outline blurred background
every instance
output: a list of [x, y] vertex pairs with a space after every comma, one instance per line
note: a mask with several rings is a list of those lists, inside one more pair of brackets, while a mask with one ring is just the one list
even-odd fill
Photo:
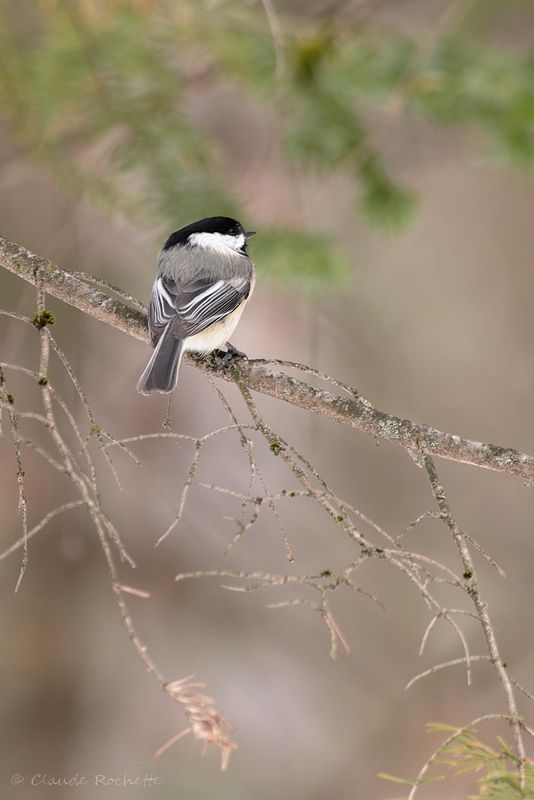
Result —
[[[233, 342], [250, 356], [299, 360], [357, 387], [377, 408], [458, 434], [532, 452], [534, 241], [534, 6], [531, 2], [414, 0], [271, 0], [263, 2], [200, 0], [4, 0], [0, 7], [0, 233], [61, 265], [106, 278], [145, 302], [153, 280], [156, 252], [167, 234], [200, 216], [233, 214], [259, 233], [249, 246], [259, 272], [257, 288]], [[154, 440], [135, 447], [143, 466], [115, 454], [124, 489], [119, 491], [101, 458], [99, 464], [103, 500], [139, 568], [120, 567], [123, 581], [151, 592], [150, 600], [129, 599], [140, 634], [169, 679], [195, 674], [215, 697], [240, 746], [223, 774], [216, 755], [186, 737], [155, 762], [152, 753], [186, 723], [131, 647], [116, 607], [99, 541], [86, 515], [77, 509], [57, 518], [30, 542], [29, 566], [18, 594], [14, 594], [21, 551], [1, 563], [1, 782], [4, 795], [94, 798], [95, 787], [30, 787], [30, 776], [158, 775], [157, 788], [101, 789], [108, 796], [255, 798], [388, 798], [404, 791], [376, 777], [380, 771], [412, 778], [439, 740], [424, 729], [428, 721], [461, 725], [477, 715], [506, 710], [492, 668], [476, 664], [471, 688], [461, 667], [440, 672], [404, 691], [409, 678], [429, 665], [462, 656], [458, 640], [446, 625], [436, 627], [423, 658], [417, 650], [430, 615], [414, 587], [383, 563], [367, 566], [360, 583], [385, 603], [386, 611], [355, 592], [335, 592], [333, 609], [352, 651], [330, 660], [328, 634], [318, 614], [303, 606], [269, 610], [266, 605], [295, 595], [283, 590], [229, 593], [216, 578], [174, 583], [177, 572], [200, 569], [245, 569], [299, 574], [343, 567], [356, 557], [355, 547], [303, 500], [280, 509], [296, 562], [288, 564], [279, 532], [268, 513], [225, 555], [236, 528], [224, 515], [239, 513], [239, 502], [193, 484], [182, 523], [157, 549], [153, 545], [175, 516], [193, 453], [190, 446]], [[506, 659], [517, 681], [532, 686], [534, 654], [533, 526], [532, 491], [519, 480], [448, 462], [437, 464], [458, 520], [498, 560], [508, 575], [504, 581], [482, 560], [479, 573]], [[403, 451], [297, 409], [258, 396], [266, 420], [311, 459], [335, 491], [395, 535], [432, 504], [427, 480]], [[53, 331], [83, 384], [98, 424], [118, 437], [160, 431], [167, 401], [135, 395], [135, 383], [149, 355], [148, 347], [50, 298], [57, 320]], [[223, 408], [204, 377], [186, 365], [172, 406], [175, 431], [198, 436], [228, 422]], [[238, 438], [216, 438], [202, 453], [197, 480], [245, 491], [249, 468]], [[24, 463], [31, 526], [58, 503], [76, 499], [73, 488], [28, 450]], [[0, 443], [1, 550], [20, 536], [14, 454], [9, 434]], [[0, 360], [38, 368], [38, 340], [29, 328], [3, 317], [0, 321]], [[458, 569], [444, 526], [429, 519], [412, 533], [414, 547]], [[35, 290], [0, 269], [0, 306], [32, 317], [35, 312]], [[421, 798], [463, 798], [473, 787], [472, 777], [460, 776], [421, 789]], [[257, 442], [257, 454], [271, 491], [294, 486], [283, 466]], [[9, 387], [21, 407], [38, 410], [40, 398], [31, 381], [9, 373]], [[87, 430], [77, 398], [56, 363], [50, 377]], [[235, 389], [221, 385], [242, 421], [247, 415]], [[464, 625], [474, 653], [484, 652], [473, 621]], [[494, 746], [497, 729], [486, 728], [484, 739]], [[27, 778], [20, 786], [9, 785], [14, 772]]]

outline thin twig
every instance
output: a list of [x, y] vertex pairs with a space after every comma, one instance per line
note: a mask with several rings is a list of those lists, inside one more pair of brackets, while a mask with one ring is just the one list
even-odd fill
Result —
[[38, 533], [54, 518], [61, 513], [68, 510], [85, 505], [84, 500], [77, 500], [62, 504], [46, 514], [41, 521], [27, 532], [27, 536], [20, 538], [0, 554], [0, 561], [2, 560], [23, 546], [26, 541], [30, 539]]
[[434, 673], [448, 667], [475, 661], [491, 661], [490, 657], [486, 655], [471, 655], [468, 657], [464, 657], [455, 659], [435, 665], [413, 677], [405, 686], [406, 690], [410, 689], [417, 681]]
[[426, 453], [423, 457], [423, 463], [428, 475], [434, 497], [440, 511], [442, 519], [449, 529], [456, 544], [464, 569], [464, 577], [466, 584], [466, 589], [472, 601], [487, 643], [489, 657], [496, 671], [503, 688], [506, 697], [517, 755], [520, 761], [519, 769], [521, 788], [525, 787], [525, 750], [517, 705], [513, 685], [499, 651], [494, 627], [488, 611], [487, 603], [483, 600], [474, 564], [468, 545], [468, 540], [453, 516], [443, 486], [439, 480], [433, 459]]
[[19, 432], [17, 415], [13, 409], [14, 401], [8, 392], [6, 386], [4, 366], [0, 364], [0, 398], [3, 404], [7, 405], [10, 428], [13, 440], [15, 452], [16, 473], [18, 492], [18, 509], [21, 520], [22, 529], [23, 533], [22, 538], [23, 554], [20, 568], [14, 591], [17, 592], [19, 588], [27, 568], [29, 556], [28, 551], [28, 510], [25, 492], [24, 479], [25, 473], [22, 458], [21, 438]]

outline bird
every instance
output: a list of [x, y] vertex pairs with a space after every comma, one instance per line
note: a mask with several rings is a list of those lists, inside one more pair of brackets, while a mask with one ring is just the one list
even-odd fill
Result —
[[248, 256], [247, 241], [257, 232], [245, 230], [238, 220], [224, 216], [202, 218], [176, 231], [169, 236], [158, 255], [158, 269], [151, 295], [148, 312], [149, 334], [154, 351], [137, 384], [137, 391], [144, 395], [172, 392], [176, 387], [180, 363], [184, 352], [206, 354], [226, 346], [223, 365], [234, 357], [247, 357], [229, 342], [255, 285], [255, 268]]

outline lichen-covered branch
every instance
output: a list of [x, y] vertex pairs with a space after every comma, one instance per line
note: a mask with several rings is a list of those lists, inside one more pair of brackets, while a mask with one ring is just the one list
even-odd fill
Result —
[[[275, 367], [277, 362], [261, 360], [234, 360], [229, 369], [221, 370], [216, 359], [210, 358], [199, 360], [189, 355], [188, 361], [204, 372], [215, 373], [226, 380], [239, 382], [251, 390], [268, 395], [401, 446], [411, 453], [423, 453], [523, 478], [529, 482], [534, 481], [534, 456], [512, 449], [468, 439], [379, 411], [355, 390], [345, 386], [346, 396], [318, 388]], [[59, 266], [0, 236], [0, 266], [14, 273], [30, 283], [35, 284], [37, 271], [44, 277], [47, 293], [142, 341], [148, 341], [145, 314], [114, 296], [92, 286], [77, 274]], [[297, 365], [290, 365], [304, 373], [317, 374], [313, 370]], [[342, 385], [326, 376], [320, 376], [336, 386]], [[118, 290], [114, 293], [126, 299], [125, 294]]]

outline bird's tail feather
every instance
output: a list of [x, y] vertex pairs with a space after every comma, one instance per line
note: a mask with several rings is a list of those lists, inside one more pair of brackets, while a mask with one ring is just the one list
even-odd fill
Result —
[[178, 371], [183, 351], [184, 341], [175, 337], [171, 330], [170, 322], [161, 336], [152, 356], [140, 378], [137, 385], [137, 391], [146, 395], [157, 392], [164, 393], [169, 393], [176, 387]]

